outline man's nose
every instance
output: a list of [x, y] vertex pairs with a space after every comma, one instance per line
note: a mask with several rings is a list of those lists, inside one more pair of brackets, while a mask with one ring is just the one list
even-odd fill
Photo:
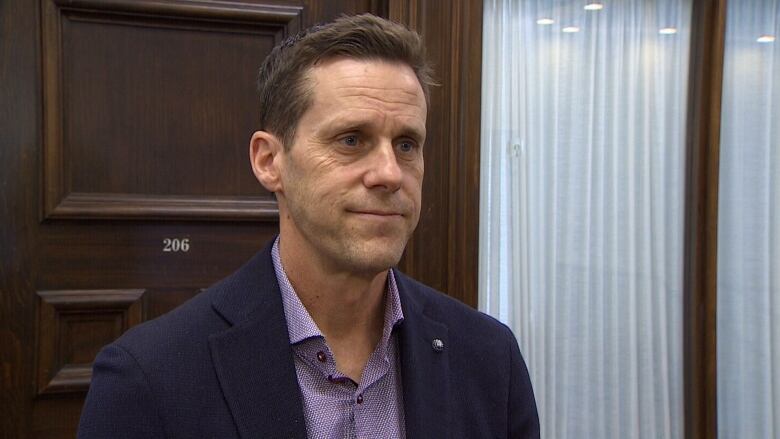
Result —
[[364, 176], [364, 184], [369, 188], [379, 188], [391, 192], [397, 191], [400, 187], [402, 179], [402, 171], [399, 165], [394, 146], [391, 142], [388, 141], [376, 146], [369, 156], [368, 169]]

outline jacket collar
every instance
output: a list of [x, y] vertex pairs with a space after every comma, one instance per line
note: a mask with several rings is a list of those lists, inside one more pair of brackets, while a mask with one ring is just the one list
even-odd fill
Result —
[[[447, 346], [449, 339], [447, 326], [428, 314], [428, 301], [417, 283], [394, 269], [405, 319], [398, 327], [406, 431], [407, 439], [441, 438], [450, 436], [449, 431], [450, 379], [449, 358]], [[443, 344], [443, 350], [434, 349], [434, 340], [440, 340]]]
[[215, 299], [212, 303], [213, 309], [232, 326], [227, 330], [212, 335], [208, 340], [216, 373], [226, 401], [242, 438], [306, 438], [306, 431], [301, 394], [299, 388], [279, 289], [271, 261], [270, 244], [232, 276], [218, 285]]
[[[217, 285], [212, 307], [231, 327], [209, 337], [209, 345], [218, 380], [241, 437], [288, 438], [306, 438], [306, 430], [301, 393], [298, 384], [280, 292], [271, 258], [271, 243], [232, 276]], [[407, 439], [447, 437], [449, 392], [448, 327], [426, 313], [426, 302], [418, 284], [394, 269], [404, 318], [397, 328], [398, 332], [406, 432]], [[434, 338], [444, 342], [445, 349], [439, 352], [432, 347]]]

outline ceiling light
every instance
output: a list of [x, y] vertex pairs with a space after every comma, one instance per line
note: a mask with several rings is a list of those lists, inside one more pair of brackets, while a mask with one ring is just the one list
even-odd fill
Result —
[[537, 20], [536, 23], [540, 25], [549, 25], [554, 24], [555, 21], [553, 19], [547, 18], [541, 18]]
[[770, 43], [775, 41], [775, 37], [771, 35], [762, 35], [755, 41], [762, 43]]
[[677, 29], [672, 27], [664, 27], [666, 28], [662, 28], [659, 30], [659, 34], [668, 35], [675, 34], [677, 33]]
[[580, 31], [580, 28], [575, 26], [569, 26], [563, 28], [562, 31], [566, 33], [575, 33]]
[[594, 2], [595, 3], [590, 3], [584, 6], [584, 8], [585, 10], [594, 11], [603, 9], [603, 4]]

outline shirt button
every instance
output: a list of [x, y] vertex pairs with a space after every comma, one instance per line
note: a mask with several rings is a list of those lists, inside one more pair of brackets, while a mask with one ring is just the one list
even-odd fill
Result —
[[363, 402], [363, 395], [361, 394], [360, 393], [357, 397], [356, 401], [358, 404], [362, 404]]
[[325, 353], [321, 351], [318, 351], [316, 355], [317, 359], [321, 362], [326, 362], [327, 358]]

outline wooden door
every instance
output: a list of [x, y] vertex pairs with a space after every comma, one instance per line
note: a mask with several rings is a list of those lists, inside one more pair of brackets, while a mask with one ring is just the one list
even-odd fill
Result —
[[254, 179], [248, 161], [248, 139], [256, 128], [257, 102], [254, 83], [257, 69], [274, 44], [304, 27], [346, 13], [370, 12], [402, 21], [423, 32], [443, 85], [433, 92], [427, 149], [422, 221], [401, 266], [406, 272], [475, 306], [476, 302], [476, 241], [481, 1], [437, 2], [362, 0], [277, 0], [233, 2], [181, 0], [0, 0], [0, 385], [0, 436], [11, 438], [42, 437], [73, 438], [90, 378], [92, 361], [100, 348], [134, 325], [163, 314], [237, 268], [274, 236], [278, 229], [276, 202]]

